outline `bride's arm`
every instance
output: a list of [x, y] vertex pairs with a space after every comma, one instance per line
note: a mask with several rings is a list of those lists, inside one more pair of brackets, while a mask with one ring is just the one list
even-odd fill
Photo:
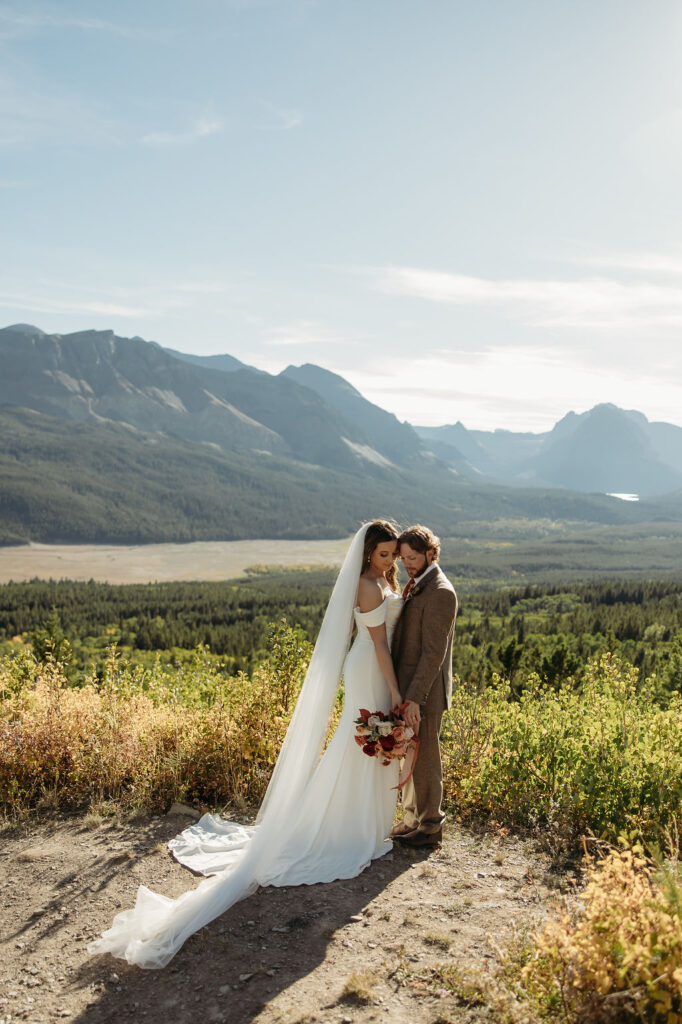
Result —
[[375, 651], [380, 668], [391, 693], [391, 701], [393, 709], [402, 703], [394, 667], [389, 648], [385, 624], [374, 627], [367, 627], [374, 644]]
[[[373, 642], [376, 655], [382, 673], [391, 693], [391, 700], [393, 708], [402, 702], [388, 643], [385, 622], [379, 625], [367, 628]], [[378, 582], [361, 576], [359, 583], [358, 592], [358, 605], [361, 612], [366, 613], [379, 607], [384, 601], [383, 591]]]

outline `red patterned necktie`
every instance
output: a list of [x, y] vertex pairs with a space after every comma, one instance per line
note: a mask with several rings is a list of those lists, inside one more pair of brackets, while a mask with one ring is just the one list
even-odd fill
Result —
[[405, 600], [408, 598], [415, 586], [415, 579], [410, 579], [404, 589], [403, 594], [403, 599]]

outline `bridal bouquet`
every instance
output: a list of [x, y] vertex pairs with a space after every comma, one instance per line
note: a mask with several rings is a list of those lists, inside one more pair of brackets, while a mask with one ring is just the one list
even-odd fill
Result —
[[406, 726], [404, 719], [400, 717], [402, 706], [396, 712], [385, 713], [378, 711], [372, 712], [361, 708], [359, 717], [355, 720], [356, 726], [355, 741], [367, 756], [381, 758], [382, 765], [389, 765], [391, 761], [405, 757], [410, 750], [416, 749], [418, 741], [412, 728]]

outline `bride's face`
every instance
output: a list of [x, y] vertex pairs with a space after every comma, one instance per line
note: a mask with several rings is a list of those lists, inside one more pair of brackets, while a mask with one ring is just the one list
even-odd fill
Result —
[[375, 573], [383, 575], [389, 570], [395, 561], [397, 556], [397, 541], [393, 540], [379, 543], [374, 549], [370, 558], [370, 567]]

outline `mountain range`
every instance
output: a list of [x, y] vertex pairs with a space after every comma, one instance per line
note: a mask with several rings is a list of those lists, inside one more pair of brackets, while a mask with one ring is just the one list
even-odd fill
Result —
[[[86, 331], [59, 336], [22, 323], [0, 330], [0, 543], [34, 540], [116, 540], [215, 539], [254, 536], [331, 536], [348, 532], [361, 517], [389, 512], [401, 519], [427, 518], [442, 532], [460, 519], [533, 516], [613, 523], [677, 514], [682, 486], [682, 427], [650, 422], [642, 414], [602, 405], [580, 415], [571, 412], [545, 434], [468, 430], [460, 423], [439, 427], [414, 427], [366, 400], [346, 379], [310, 363], [271, 376], [228, 355], [199, 356], [168, 349], [138, 337], [120, 338], [111, 331]], [[635, 507], [605, 495], [632, 492], [649, 499]], [[653, 496], [666, 494], [663, 506]]]
[[582, 414], [570, 412], [555, 424], [551, 431], [537, 434], [498, 430], [492, 431], [468, 430], [460, 423], [439, 427], [415, 427], [419, 437], [445, 462], [460, 469], [463, 458], [480, 474], [501, 483], [543, 486], [558, 486], [580, 491], [651, 496], [682, 488], [682, 428], [668, 423], [650, 422], [642, 413], [624, 410], [605, 402]]

